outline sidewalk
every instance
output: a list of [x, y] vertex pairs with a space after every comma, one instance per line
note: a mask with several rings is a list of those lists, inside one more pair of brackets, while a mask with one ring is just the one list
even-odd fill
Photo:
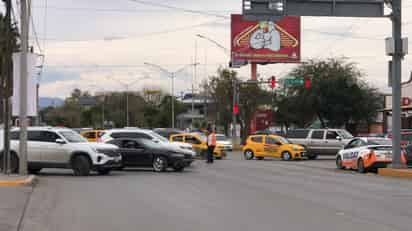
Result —
[[26, 186], [34, 186], [34, 183], [35, 185], [37, 179], [36, 178], [34, 175], [23, 176], [13, 175], [5, 175], [0, 173], [0, 187], [7, 187]]
[[25, 209], [25, 206], [32, 191], [32, 187], [0, 187], [0, 231], [13, 231], [18, 230], [19, 223]]

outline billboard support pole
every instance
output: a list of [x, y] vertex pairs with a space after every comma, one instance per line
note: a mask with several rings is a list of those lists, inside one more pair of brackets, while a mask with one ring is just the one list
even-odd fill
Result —
[[257, 81], [257, 63], [253, 62], [251, 64], [251, 80], [253, 81]]

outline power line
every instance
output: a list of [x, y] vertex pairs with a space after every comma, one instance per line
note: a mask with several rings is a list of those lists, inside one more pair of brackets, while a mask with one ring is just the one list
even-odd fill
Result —
[[164, 4], [149, 2], [150, 1], [136, 0], [128, 0], [130, 1], [141, 4], [164, 8], [168, 9], [175, 10], [183, 12], [197, 14], [207, 16], [211, 16], [220, 18], [229, 19], [231, 18], [228, 16], [217, 14], [207, 12], [198, 10], [194, 10], [185, 8], [177, 7]]

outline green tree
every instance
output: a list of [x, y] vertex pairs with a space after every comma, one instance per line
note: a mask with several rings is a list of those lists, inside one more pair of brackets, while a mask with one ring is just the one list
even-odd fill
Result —
[[344, 126], [353, 132], [358, 125], [362, 123], [369, 123], [373, 121], [377, 114], [378, 110], [383, 107], [381, 97], [377, 89], [370, 87], [363, 79], [363, 74], [354, 63], [348, 62], [344, 59], [336, 59], [332, 58], [324, 61], [310, 60], [301, 64], [291, 71], [290, 76], [311, 78], [311, 86], [309, 90], [302, 86], [289, 88], [282, 92], [281, 100], [278, 102], [278, 113], [285, 124], [290, 123], [303, 126], [317, 118], [324, 127], [340, 127]]

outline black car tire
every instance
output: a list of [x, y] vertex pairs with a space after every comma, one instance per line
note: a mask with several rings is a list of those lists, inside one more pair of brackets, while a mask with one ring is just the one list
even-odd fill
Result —
[[75, 156], [72, 160], [72, 167], [75, 176], [87, 176], [90, 174], [90, 170], [91, 166], [89, 161], [86, 156], [80, 155], [79, 156]]
[[360, 158], [358, 161], [357, 165], [358, 169], [358, 172], [363, 174], [364, 173], [368, 172], [367, 171], [367, 170], [364, 166], [363, 160]]
[[254, 158], [254, 154], [252, 150], [249, 149], [244, 151], [244, 156], [246, 160], [250, 160]]
[[263, 160], [265, 158], [263, 157], [257, 157], [258, 160]]
[[318, 158], [318, 155], [314, 154], [309, 154], [308, 157], [309, 160], [314, 160]]
[[293, 157], [292, 156], [290, 152], [286, 151], [282, 153], [281, 157], [283, 161], [288, 161], [292, 160]]
[[183, 171], [185, 167], [181, 166], [177, 167], [175, 167], [172, 169], [176, 172], [182, 172]]
[[161, 156], [155, 156], [155, 158], [153, 160], [153, 168], [155, 172], [162, 172], [166, 171], [168, 164], [167, 159], [165, 157]]
[[222, 156], [216, 156], [215, 159], [220, 160], [222, 159]]
[[106, 175], [110, 174], [111, 170], [112, 169], [101, 169], [97, 170], [98, 174], [101, 175]]
[[41, 168], [28, 168], [28, 172], [31, 174], [37, 174], [43, 169]]
[[337, 169], [344, 169], [343, 165], [342, 164], [342, 160], [341, 156], [337, 156], [336, 159], [336, 165]]

